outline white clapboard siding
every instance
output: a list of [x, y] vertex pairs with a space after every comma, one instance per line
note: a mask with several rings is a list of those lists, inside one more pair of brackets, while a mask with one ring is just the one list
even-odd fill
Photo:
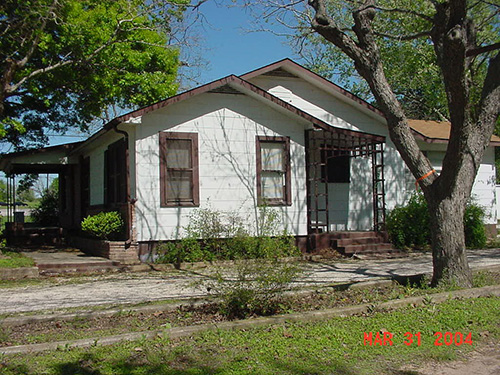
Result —
[[[386, 142], [384, 156], [385, 168], [386, 206], [389, 211], [397, 205], [404, 204], [415, 190], [414, 179], [402, 160], [389, 137], [387, 127], [383, 122], [356, 109], [346, 101], [339, 100], [320, 88], [297, 77], [287, 77], [265, 76], [261, 75], [251, 79], [252, 82], [284, 100], [334, 126], [386, 136]], [[355, 183], [350, 186], [347, 229], [352, 230], [370, 229], [373, 214], [369, 209], [371, 202], [364, 200], [371, 197], [371, 185], [370, 172], [368, 168], [362, 172], [366, 178], [362, 179], [354, 179]], [[496, 223], [496, 215], [494, 150], [491, 146], [486, 152], [474, 184], [472, 197], [487, 210], [487, 223]], [[445, 149], [444, 145], [430, 145], [420, 141], [421, 149], [426, 150], [442, 150], [431, 159], [436, 168], [440, 168]], [[341, 214], [338, 210], [333, 212], [334, 219], [339, 221], [339, 216], [345, 215], [345, 211]], [[337, 196], [330, 190], [335, 200]]]
[[282, 215], [284, 227], [293, 234], [302, 235], [307, 233], [306, 220], [304, 124], [300, 124], [245, 95], [234, 95], [206, 93], [144, 116], [141, 123], [136, 130], [136, 150], [137, 196], [136, 210], [138, 237], [139, 241], [176, 239], [182, 237], [183, 231], [189, 221], [189, 215], [199, 208], [187, 207], [160, 207], [159, 162], [159, 132], [164, 131], [197, 133], [199, 145], [200, 208], [209, 208], [228, 213], [236, 213], [251, 226], [255, 226], [256, 218], [256, 135], [283, 136], [290, 136], [292, 206], [271, 208]]

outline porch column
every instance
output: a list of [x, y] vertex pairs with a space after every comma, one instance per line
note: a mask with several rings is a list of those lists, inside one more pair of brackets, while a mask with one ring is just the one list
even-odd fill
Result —
[[384, 152], [384, 143], [371, 143], [372, 171], [372, 179], [373, 201], [373, 218], [374, 230], [379, 232], [385, 230], [385, 223], [386, 213], [385, 209], [384, 164], [384, 160], [383, 156]]

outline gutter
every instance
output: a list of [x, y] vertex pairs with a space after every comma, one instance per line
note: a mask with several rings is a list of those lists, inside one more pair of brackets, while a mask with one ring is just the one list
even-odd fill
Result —
[[127, 197], [127, 205], [129, 205], [127, 222], [128, 220], [128, 238], [126, 241], [126, 248], [130, 247], [132, 243], [132, 237], [133, 225], [132, 221], [133, 219], [132, 208], [137, 200], [131, 199], [130, 182], [130, 164], [129, 141], [129, 136], [128, 132], [124, 130], [118, 129], [119, 122], [113, 124], [112, 129], [117, 133], [123, 135], [125, 139], [126, 151], [126, 173], [127, 193], [126, 191]]

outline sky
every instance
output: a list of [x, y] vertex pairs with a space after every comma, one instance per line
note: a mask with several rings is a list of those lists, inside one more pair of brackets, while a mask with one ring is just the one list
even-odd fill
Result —
[[207, 69], [203, 69], [200, 81], [206, 83], [232, 74], [239, 75], [288, 57], [295, 60], [299, 60], [286, 41], [285, 37], [280, 37], [269, 32], [248, 32], [252, 27], [252, 15], [240, 7], [230, 7], [218, 6], [214, 1], [209, 1], [199, 8], [211, 26], [204, 28], [207, 51], [203, 57], [211, 64]]

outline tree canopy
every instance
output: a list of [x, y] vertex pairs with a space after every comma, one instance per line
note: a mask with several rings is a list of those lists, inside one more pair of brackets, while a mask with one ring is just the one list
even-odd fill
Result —
[[[382, 0], [376, 2], [377, 14], [373, 22], [374, 36], [380, 51], [380, 57], [384, 64], [384, 71], [390, 86], [404, 108], [407, 117], [416, 119], [449, 120], [449, 113], [446, 95], [430, 34], [434, 12], [431, 0], [410, 1], [406, 0]], [[310, 21], [301, 16], [298, 20], [300, 32], [292, 37], [294, 47], [298, 45], [297, 51], [305, 60], [307, 66], [321, 75], [331, 79], [365, 99], [374, 101], [369, 85], [357, 73], [354, 62], [338, 48], [318, 34], [310, 32]], [[500, 33], [499, 7], [487, 1], [468, 1], [468, 15], [474, 22], [476, 45], [491, 45], [498, 41]], [[482, 85], [487, 72], [488, 60], [494, 55], [493, 51], [472, 56], [468, 69], [468, 78], [471, 82], [471, 100], [477, 104], [480, 98]], [[328, 12], [339, 15], [336, 19], [341, 29], [348, 35], [353, 35], [349, 9], [354, 9], [359, 2], [326, 1]], [[296, 43], [298, 37], [301, 43]]]
[[4, 0], [0, 7], [0, 141], [10, 142], [18, 148], [45, 142], [47, 131], [62, 132], [71, 127], [85, 127], [91, 120], [101, 116], [111, 107], [127, 108], [145, 105], [176, 93], [177, 88], [176, 77], [179, 64], [179, 49], [170, 45], [173, 24], [181, 20], [187, 0], [164, 1], [110, 0]]

